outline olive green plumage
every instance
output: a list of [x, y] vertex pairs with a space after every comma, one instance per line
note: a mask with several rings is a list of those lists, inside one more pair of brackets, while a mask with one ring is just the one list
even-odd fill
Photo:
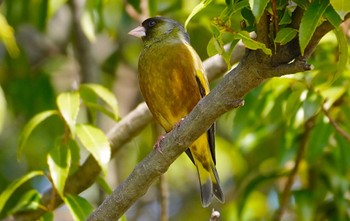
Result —
[[[209, 93], [208, 83], [205, 75], [201, 60], [193, 48], [189, 45], [189, 38], [182, 25], [171, 19], [160, 17], [154, 17], [144, 21], [140, 27], [136, 28], [128, 33], [134, 36], [142, 38], [144, 46], [139, 59], [139, 81], [142, 94], [149, 108], [157, 122], [168, 132], [183, 118], [188, 115], [201, 98]], [[186, 152], [197, 168], [201, 189], [201, 200], [203, 206], [206, 207], [210, 204], [214, 194], [219, 201], [224, 202], [224, 196], [219, 183], [219, 179], [215, 165], [215, 147], [214, 124], [210, 129], [199, 137], [189, 148]]]

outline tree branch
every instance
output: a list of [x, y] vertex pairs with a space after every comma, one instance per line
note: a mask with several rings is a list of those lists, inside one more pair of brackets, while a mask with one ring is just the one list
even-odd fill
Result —
[[81, 81], [85, 83], [87, 82], [92, 83], [90, 82], [99, 83], [99, 71], [98, 66], [92, 54], [91, 50], [91, 44], [89, 40], [85, 34], [81, 23], [81, 19], [83, 11], [84, 6], [81, 4], [84, 4], [84, 1], [74, 0], [70, 0], [69, 4], [72, 11], [73, 19], [73, 25], [72, 30], [74, 39], [75, 51], [75, 56], [79, 64], [80, 70]]

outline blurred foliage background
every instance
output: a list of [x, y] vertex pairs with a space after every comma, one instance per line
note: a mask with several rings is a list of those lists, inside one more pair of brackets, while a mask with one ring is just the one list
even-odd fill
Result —
[[[213, 203], [212, 207], [221, 212], [221, 220], [271, 220], [279, 206], [297, 155], [304, 153], [292, 184], [287, 206], [282, 220], [350, 220], [350, 68], [348, 63], [339, 66], [338, 38], [334, 32], [330, 32], [323, 38], [309, 61], [315, 67], [311, 71], [271, 79], [256, 88], [245, 97], [245, 106], [226, 114], [219, 119], [217, 125], [217, 166], [226, 198], [226, 204]], [[21, 161], [16, 158], [19, 136], [25, 125], [36, 113], [56, 108], [56, 97], [59, 93], [76, 89], [78, 85], [85, 83], [101, 84], [115, 93], [121, 119], [143, 100], [139, 93], [137, 81], [137, 63], [142, 43], [126, 34], [146, 17], [158, 15], [170, 17], [183, 23], [194, 8], [201, 1], [155, 0], [144, 1], [140, 0], [11, 0], [3, 1], [0, 8], [0, 192], [16, 179], [33, 170], [48, 171], [47, 154], [64, 131], [64, 124], [57, 118], [50, 118], [34, 131], [27, 143]], [[163, 177], [162, 185], [156, 184], [126, 213], [126, 220], [160, 220], [160, 189], [168, 194], [169, 205], [168, 210], [169, 220], [209, 220], [212, 208], [202, 208], [200, 204], [198, 180], [195, 168], [183, 153]], [[151, 125], [119, 152], [109, 165], [107, 181], [112, 189], [125, 179], [137, 163], [151, 150], [157, 135], [155, 125]], [[206, 8], [193, 17], [187, 28], [193, 46], [204, 61], [208, 57], [207, 46], [212, 37], [211, 20], [223, 11], [227, 2], [218, 0], [213, 2]], [[40, 194], [51, 186], [47, 178], [37, 177], [16, 190], [7, 203], [4, 211], [0, 211], [1, 219], [18, 203], [23, 195], [34, 187]], [[96, 208], [106, 195], [97, 184], [80, 194]], [[99, 113], [93, 123], [106, 132], [117, 122]], [[64, 207], [55, 211], [54, 220], [73, 220]], [[239, 12], [232, 20], [232, 27], [240, 27], [242, 16]], [[349, 46], [349, 22], [342, 25], [347, 38], [345, 48]], [[88, 113], [78, 115], [81, 121], [89, 121]], [[212, 88], [220, 79], [211, 83]], [[87, 154], [83, 152], [81, 162]]]

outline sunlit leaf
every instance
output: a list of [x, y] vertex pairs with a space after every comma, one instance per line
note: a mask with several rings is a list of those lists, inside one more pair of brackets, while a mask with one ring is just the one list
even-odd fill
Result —
[[6, 111], [7, 103], [6, 105], [5, 95], [1, 87], [0, 88], [0, 134], [2, 130], [5, 122]]
[[297, 34], [297, 30], [296, 30], [292, 28], [283, 28], [278, 31], [278, 32], [275, 39], [275, 43], [279, 43], [279, 44], [283, 45], [289, 42], [294, 39]]
[[347, 66], [348, 62], [348, 56], [349, 58], [348, 51], [348, 45], [346, 37], [342, 29], [343, 28], [337, 27], [334, 30], [335, 33], [338, 41], [338, 52], [339, 50], [338, 57], [338, 63], [337, 70], [334, 76], [333, 81], [333, 82], [338, 79], [339, 76], [343, 73]]
[[76, 130], [77, 128], [77, 135], [80, 141], [83, 145], [94, 157], [100, 166], [103, 172], [106, 173], [109, 160], [110, 160], [111, 152], [110, 146], [107, 138], [105, 134], [99, 129], [90, 125], [82, 124], [78, 124]]
[[304, 120], [306, 121], [310, 118], [317, 114], [320, 109], [321, 109], [322, 101], [323, 101], [321, 97], [318, 94], [310, 92], [307, 97], [303, 104], [304, 116]]
[[189, 22], [195, 15], [205, 8], [211, 3], [214, 1], [212, 0], [203, 0], [195, 7], [187, 18], [185, 22], [185, 26], [184, 24], [185, 29], [186, 29]]
[[[106, 88], [100, 85], [94, 84], [82, 84], [80, 88], [80, 92], [83, 99], [89, 107], [92, 107], [101, 111], [111, 117], [117, 120], [119, 116], [118, 105], [115, 95], [109, 90]], [[112, 113], [101, 106], [96, 104], [96, 106], [89, 98], [87, 93], [92, 92], [104, 101], [112, 111]]]
[[254, 15], [256, 19], [256, 23], [258, 23], [267, 5], [269, 1], [270, 0], [249, 0], [250, 8], [251, 8]]
[[299, 41], [301, 53], [303, 55], [305, 49], [309, 43], [317, 27], [318, 26], [323, 14], [327, 8], [329, 4], [330, 3], [326, 0], [314, 0], [310, 5], [305, 12], [303, 17], [301, 21], [299, 32]]
[[87, 11], [83, 11], [83, 12], [82, 16], [80, 20], [81, 20], [81, 25], [84, 32], [86, 36], [91, 42], [95, 41], [96, 37], [94, 24], [92, 16], [92, 14]]
[[303, 91], [304, 90], [296, 90], [298, 91], [294, 91], [289, 95], [287, 100], [286, 103], [285, 113], [284, 113], [288, 121], [289, 124], [291, 119], [294, 115], [295, 115], [301, 104], [300, 101], [300, 96]]
[[333, 7], [342, 18], [343, 20], [345, 16], [350, 10], [350, 5], [348, 1], [349, 0], [330, 0], [330, 2]]
[[56, 190], [63, 199], [64, 196], [64, 189], [65, 185], [69, 172], [71, 160], [71, 155], [70, 148], [65, 144], [61, 144], [57, 145], [49, 152], [47, 160], [51, 177]]
[[88, 218], [89, 214], [93, 211], [93, 208], [91, 204], [85, 199], [79, 196], [75, 196], [71, 195], [68, 194], [64, 199], [64, 201], [68, 207], [75, 221], [84, 221]]
[[51, 0], [49, 1], [48, 12], [48, 16], [49, 18], [55, 14], [58, 9], [68, 1], [69, 0]]
[[11, 57], [16, 57], [19, 55], [20, 51], [17, 45], [14, 34], [14, 30], [8, 23], [5, 17], [0, 13], [0, 40], [4, 45], [6, 48], [8, 52]]
[[54, 110], [50, 110], [38, 114], [36, 115], [27, 123], [22, 132], [19, 139], [19, 147], [17, 151], [17, 159], [20, 160], [22, 155], [23, 150], [31, 134], [36, 127], [45, 120], [49, 117], [53, 116], [54, 115], [58, 115], [58, 112]]
[[7, 201], [16, 190], [23, 184], [34, 177], [43, 175], [45, 174], [41, 171], [33, 171], [28, 173], [22, 177], [12, 182], [0, 195], [0, 211], [2, 211]]
[[336, 101], [348, 90], [348, 87], [344, 85], [345, 86], [340, 86], [328, 88], [329, 89], [320, 90], [321, 95], [325, 101], [326, 101], [324, 105], [326, 109], [330, 108], [334, 103]]
[[268, 207], [266, 203], [267, 199], [267, 195], [263, 193], [256, 190], [255, 190], [248, 196], [246, 204], [242, 212], [242, 220], [260, 220], [265, 218], [268, 214]]
[[217, 54], [221, 54], [223, 50], [220, 46], [220, 45], [216, 38], [214, 37], [212, 37], [208, 43], [207, 48], [207, 53], [209, 57], [213, 56]]
[[78, 115], [80, 103], [80, 96], [78, 92], [65, 92], [67, 93], [62, 93], [58, 95], [57, 100], [57, 104], [59, 111], [69, 127], [70, 130], [74, 137], [75, 133], [76, 121]]
[[267, 48], [266, 45], [260, 42], [256, 41], [251, 38], [250, 37], [248, 32], [246, 31], [241, 31], [234, 35], [235, 40], [236, 39], [241, 39], [245, 46], [250, 49], [254, 50], [261, 49], [264, 53], [268, 55], [272, 55], [271, 49]]

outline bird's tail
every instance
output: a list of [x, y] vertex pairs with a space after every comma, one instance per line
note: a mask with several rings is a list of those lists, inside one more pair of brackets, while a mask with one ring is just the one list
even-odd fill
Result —
[[199, 178], [201, 194], [201, 202], [203, 207], [208, 207], [212, 201], [214, 195], [220, 202], [224, 203], [224, 196], [221, 188], [218, 174], [212, 157], [209, 149], [207, 148], [203, 149], [198, 146], [198, 140], [190, 147], [193, 159], [193, 160], [197, 168]]

